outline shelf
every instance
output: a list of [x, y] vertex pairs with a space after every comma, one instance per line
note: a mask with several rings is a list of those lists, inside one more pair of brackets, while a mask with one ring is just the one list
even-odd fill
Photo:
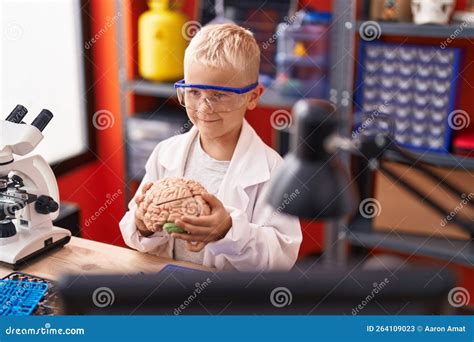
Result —
[[[449, 154], [444, 154], [429, 152], [414, 152], [410, 151], [413, 156], [421, 162], [425, 162], [436, 166], [457, 169], [474, 170], [474, 158], [460, 156]], [[407, 160], [392, 151], [387, 151], [384, 157], [387, 160], [391, 160], [403, 162]]]
[[278, 58], [277, 56], [277, 63], [281, 63], [285, 65], [294, 65], [311, 67], [315, 67], [319, 69], [323, 69], [327, 67], [327, 62], [323, 54], [323, 56], [314, 57], [306, 56], [307, 57], [296, 56], [290, 55], [292, 56], [287, 56], [283, 58]]
[[[170, 98], [176, 98], [176, 92], [173, 83], [161, 83], [142, 80], [133, 80], [127, 82], [127, 89], [135, 94], [142, 95], [159, 97]], [[263, 107], [286, 108], [291, 108], [298, 99], [289, 97], [282, 96], [270, 89], [266, 89], [260, 99], [259, 106]]]
[[402, 233], [395, 234], [379, 232], [370, 232], [348, 231], [345, 239], [355, 246], [359, 246], [370, 249], [373, 248], [380, 248], [402, 253], [413, 254], [445, 260], [452, 262], [456, 262], [470, 267], [474, 267], [474, 242], [466, 240], [447, 239], [440, 237], [419, 236]]
[[282, 108], [289, 109], [300, 99], [287, 96], [283, 96], [270, 88], [266, 88], [259, 101], [259, 106], [264, 107]]
[[[460, 27], [461, 23], [455, 23], [448, 25], [417, 25], [413, 23], [389, 22], [378, 22], [381, 29], [381, 34], [385, 35], [413, 37], [430, 37], [447, 38], [452, 35], [456, 35], [456, 38], [474, 38], [474, 27]], [[357, 21], [357, 29], [359, 30], [360, 26], [366, 21]]]
[[176, 92], [174, 88], [174, 83], [164, 83], [152, 82], [144, 80], [134, 80], [128, 82], [127, 86], [128, 90], [140, 95], [144, 95], [169, 98], [172, 97], [176, 97]]

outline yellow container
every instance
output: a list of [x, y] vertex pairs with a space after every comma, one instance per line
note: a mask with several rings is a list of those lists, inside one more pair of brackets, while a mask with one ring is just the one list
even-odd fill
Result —
[[155, 81], [175, 81], [183, 78], [183, 63], [184, 53], [188, 43], [183, 32], [188, 21], [186, 16], [180, 12], [170, 8], [168, 0], [152, 0], [148, 2], [150, 9], [141, 15], [138, 22], [138, 41], [139, 73], [143, 78]]

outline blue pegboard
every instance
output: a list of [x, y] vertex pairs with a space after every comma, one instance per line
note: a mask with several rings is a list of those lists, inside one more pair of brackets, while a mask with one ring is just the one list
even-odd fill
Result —
[[396, 140], [401, 145], [415, 150], [448, 153], [450, 148], [452, 129], [448, 123], [448, 114], [454, 110], [456, 95], [457, 76], [460, 62], [460, 49], [454, 48], [442, 49], [436, 46], [422, 45], [395, 44], [380, 42], [363, 42], [360, 47], [359, 56], [360, 67], [358, 69], [355, 99], [356, 107], [356, 126], [354, 133], [374, 134], [380, 132], [391, 132]]
[[34, 311], [39, 303], [45, 295], [48, 289], [48, 284], [45, 282], [33, 282], [4, 279], [0, 281], [0, 316], [24, 316], [31, 315]]

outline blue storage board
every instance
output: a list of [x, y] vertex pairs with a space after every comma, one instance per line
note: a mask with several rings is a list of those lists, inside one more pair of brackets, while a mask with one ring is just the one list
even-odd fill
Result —
[[[358, 67], [355, 96], [356, 112], [356, 122], [354, 133], [359, 133], [365, 130], [370, 134], [391, 129], [395, 139], [400, 145], [419, 151], [428, 151], [448, 154], [453, 130], [448, 123], [448, 114], [454, 110], [457, 87], [456, 79], [460, 61], [461, 49], [453, 48], [440, 49], [440, 47], [424, 45], [397, 44], [380, 42], [362, 42], [359, 51], [359, 61], [362, 66]], [[371, 124], [375, 125], [368, 130], [366, 124], [375, 114], [375, 118]], [[387, 120], [394, 125], [388, 126]], [[381, 113], [381, 109], [386, 112]]]

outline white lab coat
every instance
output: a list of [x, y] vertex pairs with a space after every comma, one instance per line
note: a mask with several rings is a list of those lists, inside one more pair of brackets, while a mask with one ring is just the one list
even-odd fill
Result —
[[[232, 226], [224, 238], [207, 244], [204, 250], [203, 265], [220, 269], [246, 271], [285, 270], [291, 269], [296, 260], [302, 239], [302, 233], [298, 218], [280, 214], [266, 204], [265, 193], [268, 189], [270, 178], [282, 161], [281, 157], [264, 143], [245, 119], [240, 136], [227, 172], [216, 197], [223, 203], [232, 220]], [[185, 164], [190, 146], [198, 131], [194, 126], [189, 132], [167, 139], [157, 145], [146, 164], [146, 174], [138, 190], [147, 182], [174, 176], [183, 176]], [[173, 240], [164, 230], [144, 238], [136, 228], [134, 214], [137, 207], [133, 198], [128, 205], [129, 209], [120, 222], [120, 229], [127, 245], [141, 252], [145, 252], [164, 257], [172, 258]]]

